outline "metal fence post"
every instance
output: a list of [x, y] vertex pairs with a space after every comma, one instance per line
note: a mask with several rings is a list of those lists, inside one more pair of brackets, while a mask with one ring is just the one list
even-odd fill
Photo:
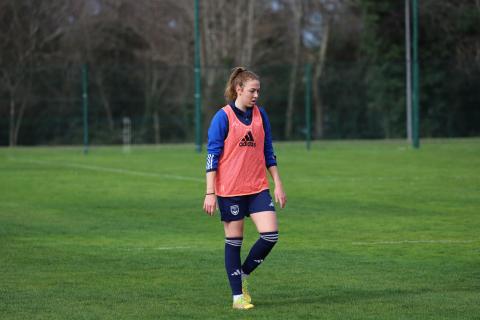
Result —
[[88, 155], [89, 147], [89, 141], [88, 114], [88, 66], [87, 64], [83, 64], [82, 69], [82, 91], [83, 113], [83, 119], [84, 135], [83, 139], [84, 145], [83, 153]]
[[413, 77], [412, 81], [413, 89], [413, 110], [412, 114], [413, 118], [413, 147], [417, 149], [420, 147], [419, 134], [420, 129], [419, 124], [419, 96], [420, 92], [419, 87], [419, 73], [418, 50], [418, 0], [413, 0], [413, 39]]
[[195, 129], [196, 141], [196, 150], [199, 154], [202, 150], [202, 134], [201, 125], [202, 127], [201, 118], [201, 85], [200, 62], [200, 44], [199, 21], [199, 0], [195, 0], [194, 7], [195, 14], [194, 21], [194, 25], [195, 43], [194, 47], [195, 51], [195, 64], [194, 68], [195, 82], [195, 123], [196, 131]]
[[305, 67], [305, 110], [306, 132], [306, 146], [307, 150], [310, 150], [311, 140], [311, 82], [312, 84], [311, 77], [311, 65], [309, 62]]

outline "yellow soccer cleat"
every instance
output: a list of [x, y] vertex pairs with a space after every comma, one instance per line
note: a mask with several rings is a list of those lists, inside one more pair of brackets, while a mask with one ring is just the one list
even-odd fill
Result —
[[254, 307], [254, 305], [246, 301], [245, 297], [242, 297], [233, 302], [233, 303], [232, 307], [235, 309], [246, 310], [250, 309]]
[[251, 296], [248, 290], [248, 284], [247, 279], [246, 277], [242, 279], [242, 290], [243, 296], [245, 300], [247, 303], [251, 303], [252, 301], [252, 300]]

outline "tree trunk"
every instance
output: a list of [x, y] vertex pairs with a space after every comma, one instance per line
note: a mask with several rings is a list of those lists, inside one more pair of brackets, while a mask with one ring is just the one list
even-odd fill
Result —
[[155, 110], [153, 114], [153, 123], [155, 135], [155, 144], [159, 144], [161, 142], [160, 129], [160, 124], [159, 115], [157, 110]]
[[18, 138], [19, 132], [23, 118], [24, 113], [26, 108], [27, 101], [24, 100], [16, 117], [16, 119], [14, 127], [14, 145], [16, 146], [18, 143]]
[[314, 134], [315, 138], [322, 138], [324, 133], [323, 120], [323, 112], [324, 112], [320, 95], [319, 82], [323, 72], [326, 60], [326, 55], [328, 47], [328, 42], [330, 31], [330, 19], [326, 19], [326, 21], [323, 25], [322, 36], [322, 40], [315, 63], [314, 75], [312, 81], [312, 88], [314, 107], [315, 115]]
[[285, 139], [290, 139], [292, 134], [293, 120], [294, 105], [295, 93], [298, 69], [298, 64], [301, 40], [301, 27], [302, 7], [302, 3], [295, 0], [292, 4], [293, 22], [292, 20], [293, 28], [293, 36], [292, 36], [294, 45], [293, 47], [292, 66], [289, 79], [288, 98], [287, 107], [285, 117]]
[[14, 147], [16, 145], [15, 132], [15, 102], [13, 96], [13, 94], [10, 99], [10, 110], [9, 129], [9, 145], [10, 147]]
[[95, 73], [95, 77], [99, 88], [99, 92], [102, 103], [103, 106], [106, 113], [107, 119], [108, 127], [112, 133], [114, 130], [114, 126], [113, 115], [111, 109], [109, 100], [105, 92], [103, 81], [98, 73]]
[[149, 126], [149, 121], [146, 121], [149, 117], [151, 113], [152, 107], [152, 102], [151, 85], [152, 81], [150, 72], [152, 68], [151, 58], [146, 58], [143, 72], [144, 84], [144, 111], [143, 118], [145, 121], [142, 121], [142, 125], [139, 133], [138, 131], [138, 136], [140, 136], [140, 139], [144, 139], [147, 134]]
[[[101, 73], [102, 69], [99, 69], [90, 71], [93, 73], [94, 77], [99, 89], [99, 93], [102, 105], [106, 113], [108, 126], [108, 127], [112, 133], [114, 130], [114, 122], [109, 100], [105, 92], [102, 78]], [[83, 33], [85, 43], [86, 47], [86, 55], [89, 62], [95, 61], [91, 43], [91, 34], [87, 27], [86, 22], [82, 23]]]
[[[234, 26], [233, 35], [234, 40], [235, 38], [235, 48], [241, 48], [243, 44], [244, 38], [242, 22], [242, 21], [241, 17], [243, 16], [237, 14], [236, 16], [235, 14], [235, 23], [232, 23], [232, 26]], [[235, 4], [236, 4], [235, 11], [238, 12], [242, 12], [243, 6], [242, 8], [243, 2], [244, 1], [236, 1]], [[242, 54], [241, 50], [235, 50], [235, 57], [237, 61], [241, 61], [242, 59]]]
[[208, 1], [203, 1], [204, 10], [209, 13], [202, 16], [203, 26], [201, 41], [202, 57], [202, 77], [204, 81], [202, 81], [202, 115], [203, 119], [202, 134], [202, 140], [205, 136], [209, 126], [209, 122], [215, 111], [212, 101], [219, 101], [219, 99], [213, 99], [214, 89], [214, 85], [218, 74], [217, 69], [221, 63], [220, 58], [221, 54], [224, 50], [221, 39], [219, 37], [220, 35], [214, 30], [216, 13], [219, 9], [216, 2]]
[[251, 65], [253, 49], [254, 39], [254, 9], [255, 1], [251, 0], [248, 0], [247, 6], [248, 6], [246, 26], [246, 30], [245, 41], [242, 46], [240, 51], [242, 52], [242, 56], [241, 63], [246, 66], [250, 66]]
[[145, 102], [144, 119], [140, 134], [143, 139], [148, 138], [148, 134], [150, 126], [150, 122], [149, 119], [152, 118], [153, 124], [154, 139], [155, 143], [158, 143], [155, 125], [155, 119], [153, 114], [157, 112], [154, 105], [157, 95], [158, 78], [157, 73], [157, 69], [153, 62], [151, 57], [149, 57], [145, 64], [144, 75], [144, 96]]

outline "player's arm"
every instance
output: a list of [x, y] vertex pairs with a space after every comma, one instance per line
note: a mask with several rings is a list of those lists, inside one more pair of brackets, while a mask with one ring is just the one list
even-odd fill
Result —
[[286, 195], [283, 189], [283, 187], [278, 170], [278, 169], [276, 165], [268, 167], [268, 170], [274, 182], [275, 186], [274, 193], [275, 201], [280, 204], [280, 207], [283, 208], [285, 207], [287, 200]]
[[206, 175], [206, 188], [204, 204], [203, 209], [207, 214], [211, 215], [215, 214], [216, 206], [215, 183], [216, 171], [209, 171]]
[[273, 147], [271, 131], [271, 127], [266, 111], [262, 108], [260, 108], [265, 135], [264, 150], [265, 162], [269, 172], [274, 182], [275, 186], [274, 194], [276, 202], [280, 204], [281, 208], [285, 207], [287, 201], [286, 197], [280, 177], [277, 166], [276, 158]]
[[224, 147], [224, 141], [228, 133], [228, 118], [226, 114], [223, 110], [219, 110], [212, 119], [208, 132], [207, 158], [206, 161], [206, 189], [203, 209], [207, 214], [212, 215], [215, 213], [216, 207], [215, 182], [217, 168], [219, 159]]
[[277, 165], [276, 158], [274, 151], [272, 140], [271, 130], [271, 126], [266, 112], [264, 108], [260, 108], [259, 107], [262, 118], [263, 127], [265, 135], [264, 148], [264, 154], [266, 166], [268, 168], [272, 166], [276, 166]]

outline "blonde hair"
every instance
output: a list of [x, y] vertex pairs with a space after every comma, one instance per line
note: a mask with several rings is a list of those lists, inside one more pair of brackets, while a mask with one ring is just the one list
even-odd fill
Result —
[[235, 67], [232, 72], [226, 84], [224, 96], [228, 103], [230, 101], [236, 100], [237, 96], [236, 90], [237, 86], [243, 87], [246, 82], [250, 80], [260, 80], [258, 76], [254, 72], [250, 71], [243, 67]]

